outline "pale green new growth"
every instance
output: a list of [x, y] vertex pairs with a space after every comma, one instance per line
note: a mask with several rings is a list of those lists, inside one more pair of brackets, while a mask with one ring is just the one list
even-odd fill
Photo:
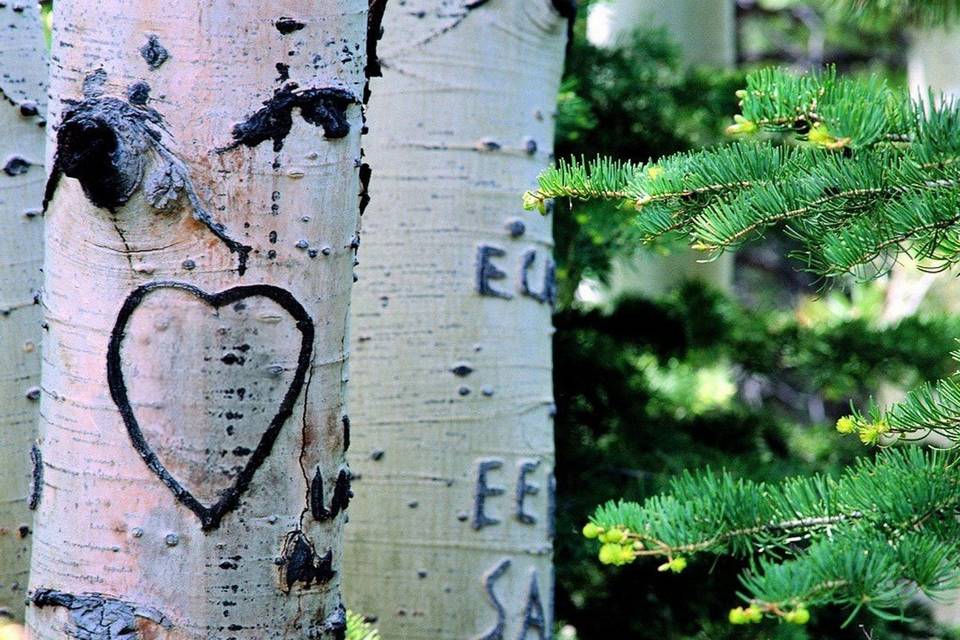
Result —
[[381, 640], [380, 634], [370, 623], [366, 622], [363, 615], [348, 610], [347, 615], [347, 621], [346, 640]]

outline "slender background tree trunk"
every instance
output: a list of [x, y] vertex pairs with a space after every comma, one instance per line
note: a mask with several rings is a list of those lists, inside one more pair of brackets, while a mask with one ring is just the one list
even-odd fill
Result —
[[350, 404], [356, 427], [351, 459], [357, 496], [348, 531], [345, 591], [351, 608], [375, 617], [385, 639], [549, 638], [552, 610], [552, 534], [553, 456], [551, 370], [551, 306], [554, 289], [550, 219], [523, 212], [520, 197], [551, 158], [555, 104], [568, 25], [556, 6], [569, 15], [572, 7], [546, 0], [501, 0], [486, 3], [421, 1], [388, 4], [381, 50], [383, 78], [374, 82], [368, 150], [373, 172], [372, 202], [364, 217], [364, 238], [353, 314]]
[[44, 151], [43, 119], [46, 113], [46, 57], [38, 5], [3, 3], [0, 7], [0, 122], [0, 615], [22, 619], [28, 571], [31, 522], [29, 499], [31, 483], [31, 443], [35, 435], [39, 394], [41, 314], [35, 299], [40, 290], [43, 228], [40, 212], [44, 181], [43, 159]]
[[[960, 30], [933, 29], [912, 33], [908, 64], [908, 82], [913, 94], [927, 101], [929, 87], [937, 94], [942, 92], [946, 97], [956, 99], [960, 94]], [[943, 273], [924, 273], [916, 269], [913, 263], [894, 266], [889, 282], [882, 319], [886, 324], [892, 324], [917, 312], [922, 302], [929, 296], [934, 298], [936, 306], [949, 313], [960, 313], [960, 287], [954, 271]], [[960, 590], [945, 598], [930, 603], [936, 619], [943, 624], [960, 626]], [[881, 403], [898, 402], [905, 394], [904, 388], [886, 384], [878, 393]], [[934, 444], [943, 446], [948, 443], [933, 440]]]
[[[663, 28], [680, 47], [685, 63], [727, 67], [735, 63], [735, 8], [733, 0], [673, 0], [669, 3], [658, 0], [609, 0], [593, 7], [588, 21], [588, 37], [598, 46], [615, 47], [626, 43], [625, 38], [639, 28]], [[613, 261], [609, 284], [604, 297], [610, 299], [626, 294], [655, 296], [666, 292], [684, 280], [697, 279], [727, 290], [733, 284], [733, 254], [725, 255], [710, 263], [702, 263], [703, 254], [678, 245], [670, 256], [664, 256], [642, 251], [632, 258], [618, 257]]]
[[731, 0], [674, 0], [670, 2], [655, 0], [607, 0], [596, 4], [591, 13], [588, 36], [596, 45], [612, 47], [622, 43], [622, 39], [638, 28], [665, 28], [680, 47], [683, 58], [688, 63], [721, 66], [730, 66], [736, 58], [735, 35], [735, 3]]
[[[953, 29], [931, 29], [913, 32], [908, 59], [908, 83], [913, 96], [928, 101], [928, 89], [932, 89], [935, 95], [943, 94], [948, 97], [960, 96], [960, 72], [957, 67], [960, 62], [960, 31]], [[886, 324], [892, 324], [915, 313], [929, 293], [935, 292], [937, 304], [947, 311], [955, 313], [960, 311], [960, 297], [956, 279], [948, 273], [939, 274], [922, 272], [910, 261], [897, 265], [892, 270], [881, 320]]]
[[286, 0], [277, 3], [180, 0], [136, 3], [114, 0], [56, 2], [52, 59], [51, 153], [44, 292], [46, 316], [40, 432], [43, 472], [33, 549], [28, 629], [33, 639], [92, 638], [237, 639], [341, 637], [344, 624], [339, 594], [340, 532], [349, 496], [349, 475], [343, 459], [348, 437], [344, 412], [345, 342], [358, 216], [361, 114], [366, 44], [367, 0]]

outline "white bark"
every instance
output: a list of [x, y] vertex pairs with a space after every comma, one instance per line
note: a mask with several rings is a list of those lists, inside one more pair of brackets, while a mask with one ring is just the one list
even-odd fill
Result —
[[[908, 59], [908, 84], [914, 97], [928, 101], [928, 89], [932, 89], [935, 95], [942, 94], [954, 98], [960, 94], [960, 73], [957, 68], [960, 63], [960, 31], [940, 29], [913, 32]], [[889, 280], [881, 320], [884, 324], [892, 324], [915, 313], [929, 293], [935, 293], [939, 302], [949, 311], [957, 307], [958, 289], [956, 278], [947, 273], [937, 274], [925, 273], [918, 270], [912, 261], [908, 260], [903, 264], [895, 265]]]
[[[681, 49], [685, 63], [729, 67], [735, 63], [735, 4], [730, 0], [674, 0], [670, 2], [655, 0], [608, 0], [593, 7], [588, 21], [588, 35], [594, 43], [600, 46], [612, 47], [624, 44], [624, 38], [640, 28], [664, 28]], [[600, 300], [612, 300], [623, 295], [657, 296], [665, 293], [684, 280], [699, 280], [727, 290], [733, 283], [733, 254], [728, 254], [708, 263], [700, 262], [704, 257], [702, 253], [678, 246], [669, 256], [642, 253], [630, 258], [616, 257], [612, 263], [609, 285], [603, 288]]]
[[689, 63], [728, 66], [734, 62], [736, 55], [735, 30], [735, 3], [731, 0], [673, 0], [666, 2], [659, 0], [607, 0], [593, 7], [591, 12], [588, 35], [597, 45], [612, 47], [621, 42], [623, 37], [640, 27], [665, 28], [675, 42], [680, 45], [684, 60]]
[[374, 616], [385, 639], [549, 638], [552, 610], [552, 477], [551, 306], [544, 292], [552, 276], [550, 219], [522, 211], [520, 197], [547, 163], [552, 149], [554, 108], [568, 26], [549, 0], [497, 0], [469, 9], [465, 1], [413, 0], [388, 4], [380, 50], [385, 77], [373, 81], [368, 154], [373, 170], [372, 201], [366, 213], [352, 324], [350, 407], [356, 425], [351, 457], [357, 495], [347, 531], [345, 592], [350, 608]]
[[[364, 84], [367, 0], [286, 0], [275, 2], [73, 0], [56, 3], [52, 59], [51, 200], [47, 214], [44, 299], [46, 321], [40, 431], [44, 479], [36, 520], [27, 626], [31, 638], [257, 639], [338, 637], [342, 619], [339, 594], [340, 537], [346, 498], [344, 407], [345, 344], [358, 214], [361, 111], [357, 102]], [[239, 268], [244, 249], [230, 242], [250, 247], [245, 274]]]
[[[928, 100], [928, 88], [955, 99], [960, 95], [960, 71], [957, 66], [960, 61], [960, 31], [937, 29], [913, 32], [908, 59], [908, 84], [914, 96]], [[939, 310], [950, 313], [960, 312], [960, 289], [954, 272], [930, 274], [919, 271], [910, 260], [895, 266], [889, 281], [881, 320], [890, 325], [917, 312], [924, 299], [931, 296]], [[929, 602], [936, 620], [947, 625], [960, 626], [960, 590], [947, 597]], [[881, 402], [885, 404], [903, 399], [904, 389], [891, 385], [886, 385], [877, 392]], [[931, 437], [928, 442], [933, 446], [949, 446], [947, 442]]]
[[34, 298], [40, 290], [43, 228], [39, 210], [44, 184], [43, 158], [44, 140], [42, 118], [46, 111], [46, 54], [37, 4], [3, 3], [0, 7], [0, 122], [0, 625], [4, 614], [22, 620], [27, 582], [32, 515], [28, 509], [31, 484], [31, 444], [35, 436], [39, 394], [41, 311]]

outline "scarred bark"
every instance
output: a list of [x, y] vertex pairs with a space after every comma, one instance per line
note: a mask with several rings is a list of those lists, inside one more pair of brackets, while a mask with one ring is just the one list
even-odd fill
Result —
[[182, 0], [139, 3], [79, 0], [56, 3], [53, 65], [44, 296], [46, 327], [40, 438], [45, 473], [36, 516], [28, 626], [31, 639], [191, 639], [335, 638], [343, 635], [344, 613], [340, 598], [340, 536], [346, 503], [330, 518], [316, 519], [310, 507], [338, 499], [310, 494], [318, 475], [332, 489], [345, 476], [345, 341], [357, 228], [367, 0], [290, 0], [269, 4]]
[[39, 209], [44, 185], [43, 154], [44, 144], [43, 121], [46, 111], [46, 57], [37, 4], [1, 3], [0, 8], [0, 105], [0, 614], [22, 619], [28, 571], [31, 523], [30, 500], [34, 471], [41, 472], [39, 461], [31, 461], [31, 444], [35, 435], [39, 395], [41, 312], [37, 299], [41, 282], [42, 238], [42, 220]]
[[384, 637], [405, 639], [548, 638], [552, 611], [552, 488], [553, 454], [551, 365], [552, 241], [550, 219], [523, 212], [520, 197], [551, 158], [554, 108], [572, 3], [543, 0], [420, 0], [388, 3], [380, 49], [383, 79], [373, 81], [368, 154], [374, 177], [367, 211], [353, 312], [350, 399], [354, 428], [351, 464], [357, 472], [345, 562], [345, 591], [350, 608], [375, 617]]

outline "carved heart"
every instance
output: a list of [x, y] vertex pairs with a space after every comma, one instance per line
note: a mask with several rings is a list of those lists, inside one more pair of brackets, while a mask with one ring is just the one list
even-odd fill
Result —
[[[242, 286], [211, 294], [185, 282], [161, 281], [143, 285], [132, 292], [124, 302], [112, 331], [107, 352], [107, 376], [111, 395], [121, 414], [132, 444], [148, 467], [170, 490], [176, 499], [198, 516], [204, 531], [217, 528], [225, 514], [238, 506], [240, 497], [250, 486], [253, 476], [269, 455], [283, 425], [292, 413], [294, 405], [304, 385], [311, 357], [315, 325], [302, 305], [286, 290], [266, 284]], [[233, 480], [227, 488], [217, 492], [218, 498], [208, 505], [202, 503], [197, 487], [192, 491], [184, 485], [191, 478], [184, 471], [178, 479], [163, 463], [141, 427], [132, 405], [143, 411], [160, 411], [166, 405], [157, 398], [159, 409], [143, 398], [131, 403], [121, 361], [121, 348], [130, 329], [131, 319], [147, 298], [157, 291], [186, 293], [202, 302], [214, 318], [219, 319], [223, 308], [232, 305], [230, 312], [242, 313], [255, 300], [288, 313], [301, 337], [295, 367], [270, 366], [273, 376], [278, 378], [285, 369], [293, 368], [293, 375], [275, 413], [254, 447], [236, 447], [234, 456], [248, 456], [245, 463], [226, 472]], [[201, 323], [188, 314], [184, 305], [155, 305], [154, 313], [139, 317], [158, 318], [162, 312], [169, 318], [157, 322], [170, 323], [170, 318], [180, 323], [180, 337], [188, 339], [196, 335], [190, 332], [202, 331]], [[209, 447], [204, 453], [185, 445], [180, 451], [177, 444], [168, 443], [158, 447], [172, 464], [182, 464], [181, 456], [211, 454]], [[166, 362], [149, 362], [140, 367], [128, 358], [129, 364], [137, 369], [136, 378], [157, 378], [156, 372], [168, 366]], [[219, 328], [214, 339], [203, 333], [197, 339], [202, 349], [211, 350], [212, 343], [229, 341], [230, 325]], [[242, 365], [248, 356], [249, 344], [235, 347], [241, 354], [231, 351], [217, 360], [225, 365]], [[215, 408], [192, 406], [182, 414], [196, 419], [196, 412], [203, 411], [204, 425], [218, 415]], [[196, 356], [188, 346], [177, 344], [181, 349], [167, 349], [172, 358], [180, 360]], [[156, 334], [165, 328], [166, 324], [151, 332], [139, 328], [140, 344], [149, 345]], [[265, 313], [259, 319], [277, 325], [283, 319], [275, 312]], [[257, 326], [243, 333], [269, 342], [270, 336], [264, 337]], [[208, 467], [202, 466], [200, 477], [191, 479], [195, 485], [202, 483]], [[208, 441], [220, 435], [207, 431], [198, 435]], [[211, 405], [213, 401], [209, 392], [197, 403]], [[151, 437], [169, 434], [154, 425], [156, 431]], [[179, 428], [194, 429], [186, 434], [196, 433], [195, 425], [186, 424]], [[201, 368], [202, 377], [211, 375], [207, 369]], [[252, 413], [265, 410], [264, 406], [256, 406]], [[202, 361], [209, 362], [215, 359], [206, 354]], [[227, 427], [227, 433], [233, 434], [232, 424]], [[202, 388], [205, 381], [201, 379], [196, 386]], [[220, 456], [226, 455], [226, 446]]]

